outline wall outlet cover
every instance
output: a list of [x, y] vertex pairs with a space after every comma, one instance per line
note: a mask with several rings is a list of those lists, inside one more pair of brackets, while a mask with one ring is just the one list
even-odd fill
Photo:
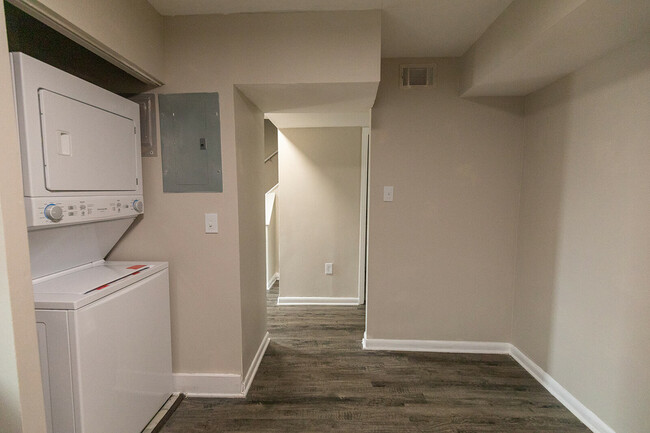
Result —
[[333, 264], [331, 263], [325, 263], [325, 274], [328, 275], [332, 275], [333, 273]]

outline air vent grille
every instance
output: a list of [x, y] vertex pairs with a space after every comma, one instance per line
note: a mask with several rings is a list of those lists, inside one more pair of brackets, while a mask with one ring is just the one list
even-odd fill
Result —
[[400, 87], [405, 88], [418, 88], [433, 87], [435, 82], [435, 75], [436, 69], [435, 64], [411, 64], [407, 65], [400, 65]]

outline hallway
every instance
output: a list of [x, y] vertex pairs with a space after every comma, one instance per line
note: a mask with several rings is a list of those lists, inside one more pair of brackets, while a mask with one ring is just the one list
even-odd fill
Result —
[[580, 422], [509, 356], [363, 351], [360, 347], [364, 329], [364, 307], [277, 306], [278, 285], [268, 295], [268, 323], [271, 341], [246, 400], [186, 398], [163, 429], [161, 433], [230, 432], [429, 432], [454, 433], [485, 432], [560, 432], [565, 433], [590, 432]]

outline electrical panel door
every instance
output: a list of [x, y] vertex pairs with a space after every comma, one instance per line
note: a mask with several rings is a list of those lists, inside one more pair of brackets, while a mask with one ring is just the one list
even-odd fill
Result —
[[219, 93], [188, 93], [186, 94], [177, 94], [159, 95], [160, 124], [161, 128], [161, 145], [163, 164], [163, 186], [164, 192], [223, 192], [222, 179], [221, 142], [219, 108]]

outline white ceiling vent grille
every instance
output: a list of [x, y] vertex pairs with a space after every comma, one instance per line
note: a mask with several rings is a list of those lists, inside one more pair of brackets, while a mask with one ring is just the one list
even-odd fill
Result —
[[434, 64], [409, 64], [405, 65], [400, 65], [400, 87], [407, 89], [412, 88], [420, 88], [433, 87], [435, 83], [436, 65]]

